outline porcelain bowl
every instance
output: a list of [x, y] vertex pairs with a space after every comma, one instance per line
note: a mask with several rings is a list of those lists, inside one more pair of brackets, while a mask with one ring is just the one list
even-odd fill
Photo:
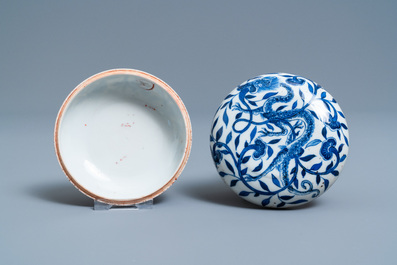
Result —
[[144, 202], [159, 195], [172, 185], [181, 173], [189, 157], [192, 139], [191, 125], [188, 113], [181, 99], [171, 87], [157, 77], [141, 71], [130, 69], [115, 69], [99, 73], [87, 79], [77, 86], [65, 100], [57, 116], [54, 136], [56, 153], [59, 162], [68, 179], [82, 192], [88, 196], [101, 202], [116, 205], [130, 205]]

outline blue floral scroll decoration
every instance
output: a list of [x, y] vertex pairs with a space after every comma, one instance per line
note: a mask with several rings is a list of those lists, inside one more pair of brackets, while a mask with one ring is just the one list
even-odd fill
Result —
[[319, 85], [308, 79], [290, 74], [271, 74], [260, 76], [249, 80], [236, 88], [228, 95], [217, 110], [212, 127], [210, 138], [210, 145], [212, 156], [220, 176], [237, 194], [247, 200], [256, 204], [268, 207], [289, 207], [304, 204], [319, 196], [333, 184], [339, 175], [347, 156], [349, 144], [348, 135], [348, 129], [344, 115], [334, 98]]

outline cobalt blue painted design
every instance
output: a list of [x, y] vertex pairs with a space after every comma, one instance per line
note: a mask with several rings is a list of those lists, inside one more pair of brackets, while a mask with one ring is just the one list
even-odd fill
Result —
[[210, 146], [214, 162], [220, 175], [228, 186], [240, 196], [253, 203], [267, 207], [288, 207], [300, 205], [308, 202], [324, 193], [337, 179], [347, 157], [349, 144], [348, 129], [344, 115], [334, 98], [320, 86], [311, 80], [299, 76], [288, 74], [269, 74], [253, 78], [245, 82], [232, 91], [225, 99], [216, 112], [210, 136]]

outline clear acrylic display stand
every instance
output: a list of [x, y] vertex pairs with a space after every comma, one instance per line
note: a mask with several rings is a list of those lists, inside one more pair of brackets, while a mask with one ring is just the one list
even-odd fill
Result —
[[114, 209], [133, 210], [152, 209], [153, 205], [153, 199], [141, 203], [130, 205], [122, 206], [109, 204], [100, 202], [96, 200], [94, 200], [94, 205], [93, 210], [107, 210]]

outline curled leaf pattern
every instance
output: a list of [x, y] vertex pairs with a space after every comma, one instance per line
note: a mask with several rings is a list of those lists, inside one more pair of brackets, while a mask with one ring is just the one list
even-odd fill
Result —
[[299, 76], [288, 74], [271, 74], [255, 77], [245, 82], [233, 90], [224, 100], [216, 113], [210, 136], [210, 146], [214, 162], [221, 177], [238, 195], [251, 202], [267, 207], [288, 207], [300, 205], [308, 202], [319, 196], [328, 189], [338, 177], [347, 156], [349, 144], [348, 139], [348, 128], [342, 111], [337, 103], [328, 92], [311, 80]]

